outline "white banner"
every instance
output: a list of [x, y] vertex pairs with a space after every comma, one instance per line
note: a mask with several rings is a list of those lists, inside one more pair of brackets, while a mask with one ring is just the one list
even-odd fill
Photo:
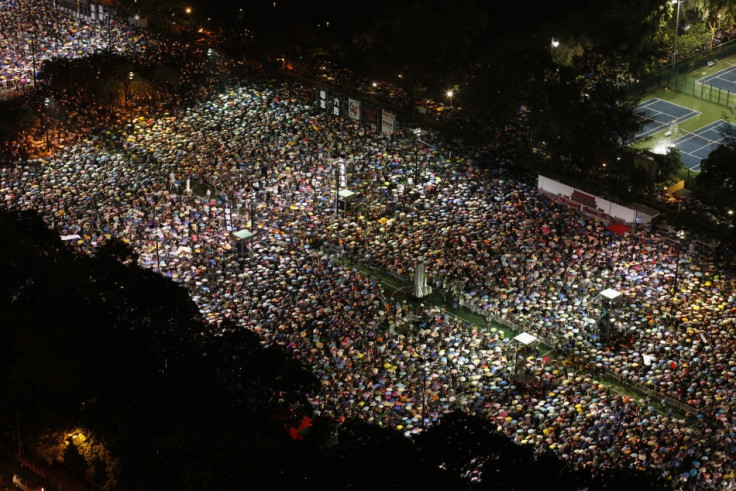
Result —
[[361, 110], [361, 104], [359, 100], [349, 99], [348, 110], [348, 115], [350, 119], [356, 120], [360, 120]]
[[636, 211], [630, 208], [612, 202], [543, 176], [538, 175], [538, 190], [547, 193], [553, 200], [584, 212], [604, 218], [608, 217], [614, 220], [629, 224], [634, 224], [636, 219]]
[[230, 231], [235, 230], [235, 229], [232, 225], [232, 221], [231, 206], [229, 202], [225, 202], [224, 207], [224, 212], [225, 230], [229, 232]]
[[340, 116], [340, 102], [339, 98], [335, 97], [334, 99], [333, 97], [333, 114], [336, 116]]
[[347, 188], [347, 184], [346, 167], [344, 160], [340, 160], [339, 166], [340, 178], [340, 188], [343, 189]]
[[384, 110], [382, 110], [382, 133], [386, 135], [390, 135], [394, 133], [395, 118], [395, 114]]

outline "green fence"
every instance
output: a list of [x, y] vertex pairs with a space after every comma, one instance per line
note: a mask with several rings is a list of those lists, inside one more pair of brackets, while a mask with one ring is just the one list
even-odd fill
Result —
[[663, 79], [670, 71], [685, 74], [692, 71], [706, 66], [711, 62], [726, 58], [736, 53], [736, 39], [715, 46], [710, 49], [702, 51], [691, 56], [677, 61], [677, 63], [660, 67], [642, 75], [640, 79], [630, 85], [628, 89], [629, 94], [641, 94], [659, 82], [661, 83]]
[[698, 82], [695, 78], [672, 71], [665, 71], [661, 73], [660, 84], [661, 86], [727, 107], [732, 109], [736, 109], [736, 94], [724, 89], [718, 88], [706, 83]]
[[725, 58], [736, 53], [736, 39], [717, 45], [710, 49], [704, 50], [689, 57], [678, 61], [675, 65], [670, 64], [664, 68], [677, 71], [684, 74], [696, 69], [706, 66], [711, 62]]

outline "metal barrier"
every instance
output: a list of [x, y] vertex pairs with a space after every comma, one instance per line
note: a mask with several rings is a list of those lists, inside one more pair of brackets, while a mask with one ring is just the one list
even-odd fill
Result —
[[[458, 301], [459, 305], [484, 318], [488, 324], [492, 322], [503, 326], [517, 333], [531, 331], [540, 342], [566, 357], [572, 355], [572, 348], [567, 347], [558, 341], [537, 334], [532, 326], [524, 327], [508, 319], [481, 307], [469, 301], [461, 295]], [[599, 367], [587, 365], [587, 369], [614, 380], [621, 385], [627, 387], [633, 391], [644, 394], [659, 401], [665, 406], [674, 408], [685, 414], [695, 415], [699, 414], [699, 410], [680, 401], [660, 393], [645, 385], [627, 379], [607, 367]], [[377, 265], [360, 261], [361, 263], [381, 273], [395, 278], [404, 283], [409, 282], [409, 277], [395, 272], [391, 272]], [[339, 257], [345, 256], [353, 258], [342, 248], [333, 244], [323, 243], [322, 250]], [[451, 314], [455, 319], [462, 320], [458, 316]]]
[[[696, 408], [665, 395], [643, 384], [629, 380], [610, 369], [605, 367], [600, 367], [588, 366], [589, 369], [599, 373], [603, 376], [611, 378], [621, 385], [625, 386], [632, 390], [646, 395], [661, 402], [663, 405], [675, 408], [684, 414], [697, 415], [700, 411]], [[489, 321], [495, 322], [516, 332], [524, 332], [526, 329], [508, 319], [488, 311], [464, 299], [460, 299], [460, 305], [484, 317]], [[564, 355], [572, 355], [571, 350], [560, 343], [534, 333], [534, 336], [543, 344]], [[534, 332], [533, 328], [528, 330]]]

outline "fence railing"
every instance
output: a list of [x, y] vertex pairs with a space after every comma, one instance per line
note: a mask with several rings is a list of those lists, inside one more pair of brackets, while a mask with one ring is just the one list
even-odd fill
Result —
[[[665, 406], [676, 408], [683, 414], [697, 415], [700, 410], [663, 394], [643, 384], [632, 381], [605, 367], [588, 367], [593, 371], [597, 372], [604, 376], [611, 378], [621, 385], [648, 396], [660, 402]], [[461, 305], [480, 315], [482, 315], [487, 319], [509, 328], [517, 332], [523, 332], [524, 328], [506, 318], [497, 315], [467, 301], [461, 300]], [[569, 349], [562, 344], [554, 340], [538, 335], [531, 330], [534, 336], [538, 338], [540, 342], [565, 355], [571, 354]]]
[[[459, 305], [484, 318], [489, 325], [492, 321], [517, 333], [529, 331], [543, 344], [566, 356], [572, 354], [571, 348], [566, 347], [558, 340], [536, 334], [534, 329], [527, 329], [505, 317], [499, 315], [469, 301], [461, 295], [458, 300]], [[608, 368], [591, 366], [589, 369], [603, 376], [613, 379], [619, 384], [632, 390], [646, 395], [666, 406], [677, 409], [683, 414], [697, 415], [699, 410], [680, 401], [665, 395], [643, 384], [631, 381]], [[410, 282], [410, 277], [389, 271], [383, 267], [361, 261], [361, 263], [384, 274], [395, 278], [405, 283]], [[323, 251], [338, 256], [351, 256], [344, 249], [333, 244], [325, 243], [321, 246]]]
[[686, 75], [671, 70], [662, 72], [660, 79], [660, 85], [669, 89], [673, 90], [724, 106], [732, 109], [736, 108], [736, 94], [728, 90], [713, 86], [712, 84], [701, 82], [690, 76]]
[[736, 53], [736, 40], [731, 40], [707, 50], [702, 51], [684, 59], [678, 61], [655, 69], [648, 73], [643, 75], [640, 79], [628, 87], [628, 94], [639, 94], [658, 84], [662, 84], [662, 80], [665, 73], [674, 72], [684, 74], [705, 66], [718, 60], [729, 56]]
[[711, 64], [719, 59], [724, 58], [736, 53], [736, 39], [717, 45], [709, 49], [696, 53], [691, 56], [669, 65], [664, 69], [677, 71], [681, 73], [686, 73], [698, 68]]

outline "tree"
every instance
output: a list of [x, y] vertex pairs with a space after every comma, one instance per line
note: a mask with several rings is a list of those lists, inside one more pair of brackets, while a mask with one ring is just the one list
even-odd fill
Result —
[[155, 67], [151, 75], [151, 83], [154, 89], [159, 93], [165, 95], [169, 95], [175, 91], [179, 86], [181, 82], [181, 78], [179, 72], [173, 66], [166, 64]]
[[736, 5], [730, 0], [693, 0], [695, 10], [697, 11], [710, 30], [710, 39], [708, 43], [708, 47], [710, 50], [713, 46], [716, 34], [722, 25], [731, 23], [736, 12]]
[[98, 95], [98, 99], [102, 104], [114, 106], [117, 105], [124, 105], [126, 98], [126, 88], [124, 82], [115, 78], [107, 78], [100, 84]]
[[476, 42], [481, 42], [488, 28], [488, 15], [476, 0], [462, 0], [458, 3], [447, 0], [432, 0], [428, 2], [392, 3], [376, 23], [356, 36], [355, 41], [363, 47], [373, 71], [402, 87], [413, 97], [419, 86], [428, 86], [433, 93], [439, 94], [463, 80], [463, 75], [476, 52], [472, 48]]
[[128, 81], [128, 86], [127, 88], [128, 94], [131, 100], [144, 101], [149, 101], [153, 93], [153, 88], [150, 82], [145, 78], [137, 74], [133, 79]]
[[595, 83], [577, 77], [571, 69], [560, 69], [556, 78], [550, 77], [542, 86], [542, 90], [538, 91], [534, 100], [530, 102], [530, 118], [538, 140], [543, 141], [554, 160], [561, 162], [569, 161], [579, 170], [598, 166], [604, 163], [609, 165], [616, 161], [623, 148], [623, 143], [641, 124], [633, 111], [635, 103], [631, 98], [626, 97], [624, 88], [607, 80], [601, 80]]
[[710, 193], [717, 195], [725, 199], [732, 205], [734, 204], [734, 193], [736, 190], [736, 145], [725, 144], [720, 146], [713, 150], [707, 158], [702, 161], [701, 166], [701, 171], [697, 178], [697, 183], [705, 189], [708, 189]]
[[152, 488], [233, 489], [250, 478], [262, 487], [294, 463], [284, 456], [297, 453], [284, 427], [285, 416], [308, 412], [305, 396], [315, 387], [314, 377], [278, 350], [264, 350], [253, 334], [231, 326], [225, 346], [202, 335], [208, 331], [187, 291], [159, 274], [137, 267], [133, 250], [126, 244], [112, 239], [92, 257], [77, 254], [61, 242], [58, 234], [48, 229], [35, 213], [0, 213], [0, 324], [0, 408], [23, 415], [24, 440], [36, 454], [50, 462], [78, 455], [80, 477], [91, 471], [96, 483], [118, 482], [121, 489], [147, 489]]
[[8, 153], [13, 152], [16, 146], [16, 141], [20, 138], [22, 134], [34, 128], [39, 126], [40, 122], [39, 116], [29, 105], [26, 101], [19, 99], [12, 99], [0, 101], [0, 112], [3, 116], [0, 120], [0, 150]]
[[689, 29], [679, 36], [677, 46], [678, 54], [685, 58], [691, 56], [712, 42], [711, 33], [710, 29], [706, 26], [697, 22], [689, 28]]
[[680, 150], [677, 148], [673, 147], [668, 149], [666, 155], [661, 155], [655, 154], [655, 160], [659, 169], [660, 178], [665, 181], [674, 176], [676, 176], [682, 165]]

